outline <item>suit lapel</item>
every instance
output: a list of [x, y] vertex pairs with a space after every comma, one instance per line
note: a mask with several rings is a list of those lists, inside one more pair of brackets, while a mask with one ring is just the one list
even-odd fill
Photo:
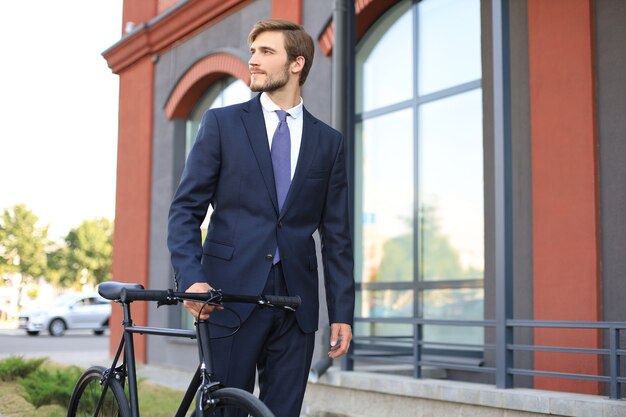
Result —
[[241, 117], [258, 164], [265, 184], [276, 212], [278, 213], [278, 205], [271, 158], [266, 130], [265, 122], [260, 102], [260, 96], [258, 96], [248, 102], [248, 106], [244, 106]]
[[317, 120], [310, 115], [306, 109], [303, 109], [303, 125], [301, 145], [295, 172], [287, 195], [279, 217], [282, 218], [293, 202], [296, 198], [298, 193], [304, 184], [305, 179], [315, 155], [319, 140], [319, 130], [317, 124]]

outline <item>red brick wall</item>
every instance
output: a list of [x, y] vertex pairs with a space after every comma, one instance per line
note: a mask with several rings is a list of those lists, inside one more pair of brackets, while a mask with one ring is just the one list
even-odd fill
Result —
[[[148, 281], [151, 173], [152, 137], [153, 66], [150, 58], [145, 58], [127, 69], [120, 75], [119, 127], [118, 140], [117, 179], [115, 225], [113, 248], [113, 280], [127, 282], [140, 283], [147, 287]], [[133, 318], [135, 325], [147, 325], [147, 303], [135, 303], [133, 307]], [[119, 336], [122, 330], [122, 315], [120, 307], [114, 306], [111, 322], [111, 334]], [[140, 337], [136, 339], [136, 358], [145, 363], [146, 355], [145, 338]], [[112, 336], [110, 350], [114, 354], [118, 337]]]
[[[600, 320], [600, 286], [597, 147], [595, 110], [594, 67], [593, 0], [528, 0], [532, 169], [534, 291], [534, 319], [539, 320], [560, 320], [593, 321]], [[593, 355], [540, 353], [535, 354], [535, 369], [575, 373], [599, 374], [601, 368], [599, 359]], [[535, 344], [583, 347], [601, 347], [597, 331], [536, 329]], [[534, 379], [536, 388], [576, 392], [599, 393], [599, 383], [539, 377]]]

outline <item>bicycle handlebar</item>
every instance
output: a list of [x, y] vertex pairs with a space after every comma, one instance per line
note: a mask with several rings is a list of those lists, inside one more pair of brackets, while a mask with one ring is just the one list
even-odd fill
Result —
[[218, 290], [210, 291], [206, 293], [197, 293], [175, 292], [171, 289], [167, 290], [150, 290], [130, 288], [123, 287], [119, 293], [119, 300], [123, 303], [129, 303], [133, 301], [155, 301], [160, 305], [169, 304], [176, 304], [182, 300], [187, 300], [220, 304], [227, 302], [248, 303], [271, 307], [281, 307], [295, 310], [301, 305], [301, 298], [298, 296], [287, 296], [265, 295], [253, 296], [225, 294]]

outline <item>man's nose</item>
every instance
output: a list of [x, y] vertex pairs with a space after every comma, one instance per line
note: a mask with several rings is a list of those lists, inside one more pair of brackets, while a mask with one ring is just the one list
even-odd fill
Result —
[[258, 66], [258, 62], [256, 54], [252, 54], [248, 62], [248, 64], [251, 68], [252, 67]]

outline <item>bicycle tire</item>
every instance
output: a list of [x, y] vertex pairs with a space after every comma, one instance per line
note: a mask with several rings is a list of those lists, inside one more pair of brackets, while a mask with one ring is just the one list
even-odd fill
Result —
[[[241, 416], [256, 417], [274, 417], [274, 415], [269, 409], [261, 400], [245, 390], [227, 387], [219, 389], [212, 393], [210, 397], [216, 401], [215, 406], [204, 410], [203, 417], [237, 417]], [[191, 413], [191, 417], [196, 417], [196, 412]]]
[[[94, 416], [95, 410], [103, 390], [103, 386], [101, 383], [106, 368], [98, 366], [94, 366], [86, 370], [81, 376], [76, 384], [69, 403], [67, 417], [79, 417]], [[116, 380], [110, 380], [108, 388], [100, 410], [97, 417], [130, 417], [130, 412], [128, 402], [122, 384]]]

